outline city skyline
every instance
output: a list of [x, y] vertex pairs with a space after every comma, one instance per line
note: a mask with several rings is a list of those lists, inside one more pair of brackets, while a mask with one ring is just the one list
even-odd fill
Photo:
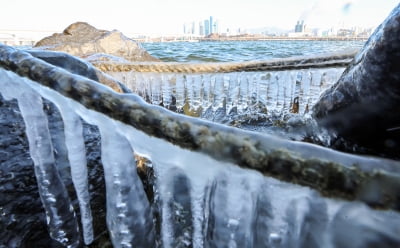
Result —
[[298, 20], [292, 29], [282, 29], [271, 27], [265, 27], [254, 29], [246, 29], [227, 27], [220, 27], [220, 21], [211, 16], [203, 21], [184, 22], [183, 27], [183, 34], [195, 37], [206, 37], [212, 34], [222, 35], [222, 37], [240, 35], [251, 35], [276, 36], [298, 37], [307, 36], [319, 37], [328, 36], [338, 36], [355, 37], [359, 35], [365, 37], [370, 35], [374, 29], [373, 27], [351, 26], [346, 25], [343, 23], [339, 23], [335, 26], [320, 28], [309, 27], [305, 20]]
[[229, 1], [225, 0], [219, 1], [204, 0], [200, 1], [189, 0], [185, 1], [177, 0], [154, 0], [142, 1], [114, 0], [112, 5], [97, 1], [91, 0], [84, 1], [72, 0], [62, 2], [46, 0], [31, 1], [27, 0], [8, 0], [2, 7], [2, 15], [0, 15], [0, 30], [46, 30], [56, 32], [60, 32], [71, 23], [78, 21], [84, 21], [98, 28], [110, 30], [117, 29], [126, 34], [154, 34], [163, 35], [184, 33], [182, 26], [185, 22], [203, 21], [211, 16], [218, 19], [221, 25], [220, 29], [234, 29], [239, 28], [246, 29], [266, 27], [275, 27], [288, 30], [293, 30], [297, 21], [302, 20], [311, 28], [329, 28], [341, 23], [350, 26], [375, 27], [382, 22], [394, 7], [399, 4], [396, 0], [387, 0], [379, 2], [372, 0], [338, 0], [334, 1], [324, 0], [248, 0], [244, 1], [234, 0]]
[[213, 15], [208, 18], [203, 20], [198, 21], [186, 22], [183, 26], [183, 34], [190, 34], [202, 36], [206, 36], [211, 34], [214, 33], [220, 33], [219, 24], [219, 19], [214, 19]]

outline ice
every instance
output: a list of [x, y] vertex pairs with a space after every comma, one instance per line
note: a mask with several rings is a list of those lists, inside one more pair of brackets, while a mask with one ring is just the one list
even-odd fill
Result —
[[[154, 243], [154, 230], [150, 207], [141, 182], [136, 173], [136, 164], [134, 158], [134, 152], [124, 136], [115, 131], [115, 121], [95, 112], [87, 110], [72, 100], [66, 99], [44, 87], [34, 87], [44, 95], [61, 105], [60, 111], [67, 111], [65, 121], [71, 122], [70, 127], [76, 129], [71, 131], [77, 132], [82, 135], [81, 124], [78, 116], [81, 116], [87, 122], [98, 126], [100, 130], [102, 140], [101, 144], [102, 148], [102, 160], [104, 168], [107, 197], [107, 224], [114, 247], [153, 247]], [[87, 233], [88, 241], [91, 239], [91, 220], [88, 214], [81, 222], [88, 225]], [[81, 143], [76, 140], [72, 140], [72, 149], [77, 149]], [[90, 200], [82, 197], [84, 206], [89, 206]], [[84, 154], [84, 147], [80, 147], [80, 153]], [[81, 179], [87, 179], [87, 171]], [[82, 187], [81, 190], [87, 190], [87, 188]], [[84, 173], [87, 169], [81, 168]], [[79, 169], [75, 172], [79, 173]]]
[[68, 103], [68, 100], [56, 94], [50, 94], [42, 87], [38, 87], [31, 84], [32, 87], [39, 92], [42, 96], [51, 101], [56, 105], [60, 112], [62, 117], [64, 126], [65, 142], [68, 152], [68, 157], [72, 180], [77, 196], [79, 202], [83, 234], [84, 241], [86, 245], [92, 243], [94, 237], [92, 222], [93, 221], [90, 206], [90, 197], [88, 187], [88, 180], [87, 178], [88, 174], [86, 160], [86, 153], [83, 136], [83, 130], [81, 121], [78, 115], [72, 110]]
[[76, 113], [72, 111], [65, 105], [61, 104], [57, 104], [64, 121], [64, 126], [65, 140], [68, 151], [68, 158], [70, 163], [72, 180], [76, 191], [80, 207], [84, 241], [86, 245], [92, 243], [94, 234], [93, 235], [92, 216], [90, 206], [90, 197], [88, 189], [88, 181], [87, 176], [88, 174], [86, 162], [86, 153], [83, 136], [83, 130], [81, 121]]
[[[12, 73], [1, 70], [0, 75], [0, 91], [6, 99], [16, 98], [18, 101], [18, 105], [24, 120], [26, 128], [26, 132], [29, 143], [30, 154], [34, 163], [34, 167], [41, 199], [46, 213], [46, 217], [50, 235], [51, 237], [67, 247], [76, 247], [80, 246], [80, 235], [77, 220], [67, 192], [56, 167], [52, 144], [47, 121], [47, 117], [43, 111], [43, 108], [41, 96], [29, 87], [24, 80], [17, 77]], [[18, 88], [17, 92], [14, 87]]]
[[[76, 220], [70, 203], [55, 166], [50, 139], [46, 127], [46, 117], [41, 111], [40, 96], [26, 86], [28, 85], [58, 106], [65, 122], [65, 134], [72, 174], [80, 174], [74, 181], [82, 212], [89, 206], [91, 200], [87, 196], [87, 183], [80, 117], [90, 124], [98, 126], [101, 136], [101, 151], [106, 183], [107, 213], [107, 225], [114, 247], [275, 247], [363, 247], [380, 244], [396, 247], [400, 244], [398, 224], [400, 220], [400, 213], [392, 211], [376, 211], [359, 202], [325, 198], [312, 189], [264, 176], [257, 172], [240, 168], [235, 164], [218, 160], [203, 153], [183, 149], [164, 140], [150, 136], [132, 127], [111, 119], [103, 114], [87, 109], [75, 101], [65, 98], [53, 91], [8, 72], [0, 71], [0, 92], [8, 98], [18, 98], [28, 129], [28, 133], [43, 202], [47, 212], [52, 237], [69, 247], [78, 246], [79, 234], [77, 226], [67, 226], [66, 219]], [[286, 72], [244, 72], [220, 74], [196, 74], [187, 76], [179, 74], [167, 74], [161, 75], [140, 73], [123, 75], [144, 88], [138, 90], [154, 103], [172, 106], [171, 94], [175, 94], [177, 106], [182, 107], [187, 103], [195, 108], [211, 108], [210, 118], [215, 118], [218, 109], [222, 113], [237, 106], [238, 111], [247, 111], [257, 103], [265, 103], [270, 111], [289, 111], [295, 97], [300, 97], [299, 112], [305, 112], [307, 104], [311, 104], [317, 97], [317, 92], [331, 84], [341, 69], [328, 69], [324, 71], [315, 69]], [[154, 200], [146, 196], [144, 187], [136, 172], [135, 156], [146, 158], [154, 170]], [[85, 242], [91, 241], [90, 226], [91, 220], [87, 211], [82, 220]], [[312, 149], [306, 148], [296, 150], [310, 157], [314, 155]], [[326, 159], [335, 160], [335, 154], [326, 152]], [[346, 244], [352, 237], [357, 237], [357, 242]], [[281, 146], [279, 141], [265, 147]], [[154, 211], [162, 215], [158, 218], [154, 216]]]
[[100, 131], [102, 139], [102, 159], [106, 181], [107, 203], [107, 223], [113, 243], [114, 247], [154, 247], [154, 230], [149, 203], [144, 191], [143, 186], [136, 172], [136, 165], [133, 151], [128, 142], [123, 136], [114, 131], [113, 121], [107, 120], [99, 124]]
[[325, 69], [309, 69], [282, 71], [257, 72], [201, 73], [186, 74], [182, 73], [166, 73], [160, 74], [145, 72], [112, 72], [113, 77], [123, 82], [134, 92], [140, 95], [149, 102], [158, 105], [162, 102], [166, 108], [170, 108], [171, 99], [176, 98], [176, 108], [189, 115], [196, 116], [217, 122], [225, 122], [227, 116], [233, 111], [240, 116], [244, 114], [257, 114], [260, 110], [260, 106], [263, 106], [268, 114], [282, 114], [293, 112], [293, 104], [296, 98], [299, 104], [296, 113], [305, 114], [317, 100], [321, 92], [335, 83], [343, 71], [343, 68], [329, 68]]

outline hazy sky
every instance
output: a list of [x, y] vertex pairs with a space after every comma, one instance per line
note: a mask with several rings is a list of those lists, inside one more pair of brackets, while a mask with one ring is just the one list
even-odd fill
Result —
[[98, 28], [110, 30], [117, 29], [125, 33], [142, 33], [151, 34], [158, 33], [163, 34], [183, 32], [183, 23], [187, 22], [203, 20], [212, 15], [215, 19], [219, 19], [221, 26], [235, 28], [239, 27], [246, 28], [253, 28], [270, 26], [293, 29], [298, 19], [304, 19], [309, 27], [328, 27], [342, 23], [346, 25], [376, 26], [388, 15], [393, 8], [400, 3], [396, 0], [139, 0], [114, 0], [108, 1], [96, 0], [65, 0], [61, 1], [55, 0], [2, 0], [0, 19], [0, 29], [31, 29], [50, 30], [60, 32], [71, 23], [78, 21], [86, 21]]

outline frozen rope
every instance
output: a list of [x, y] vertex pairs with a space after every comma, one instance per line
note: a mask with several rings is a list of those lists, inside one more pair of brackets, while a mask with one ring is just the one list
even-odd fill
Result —
[[269, 71], [294, 70], [314, 68], [345, 67], [352, 61], [357, 51], [353, 50], [351, 51], [328, 55], [321, 55], [310, 57], [297, 57], [273, 59], [264, 61], [232, 62], [208, 63], [187, 63], [165, 62], [148, 62], [126, 63], [119, 63], [103, 61], [95, 62], [97, 61], [90, 62], [103, 72], [123, 72], [127, 71], [146, 72], [169, 73], [222, 73], [248, 71]]

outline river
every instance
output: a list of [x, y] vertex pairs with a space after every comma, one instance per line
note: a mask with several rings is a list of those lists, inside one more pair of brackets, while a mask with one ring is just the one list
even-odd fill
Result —
[[142, 46], [152, 55], [164, 61], [177, 62], [220, 62], [241, 61], [264, 60], [275, 58], [281, 58], [328, 53], [340, 52], [348, 50], [360, 49], [364, 45], [365, 41], [241, 41], [229, 41], [225, 42], [174, 42], [152, 43], [142, 43]]

